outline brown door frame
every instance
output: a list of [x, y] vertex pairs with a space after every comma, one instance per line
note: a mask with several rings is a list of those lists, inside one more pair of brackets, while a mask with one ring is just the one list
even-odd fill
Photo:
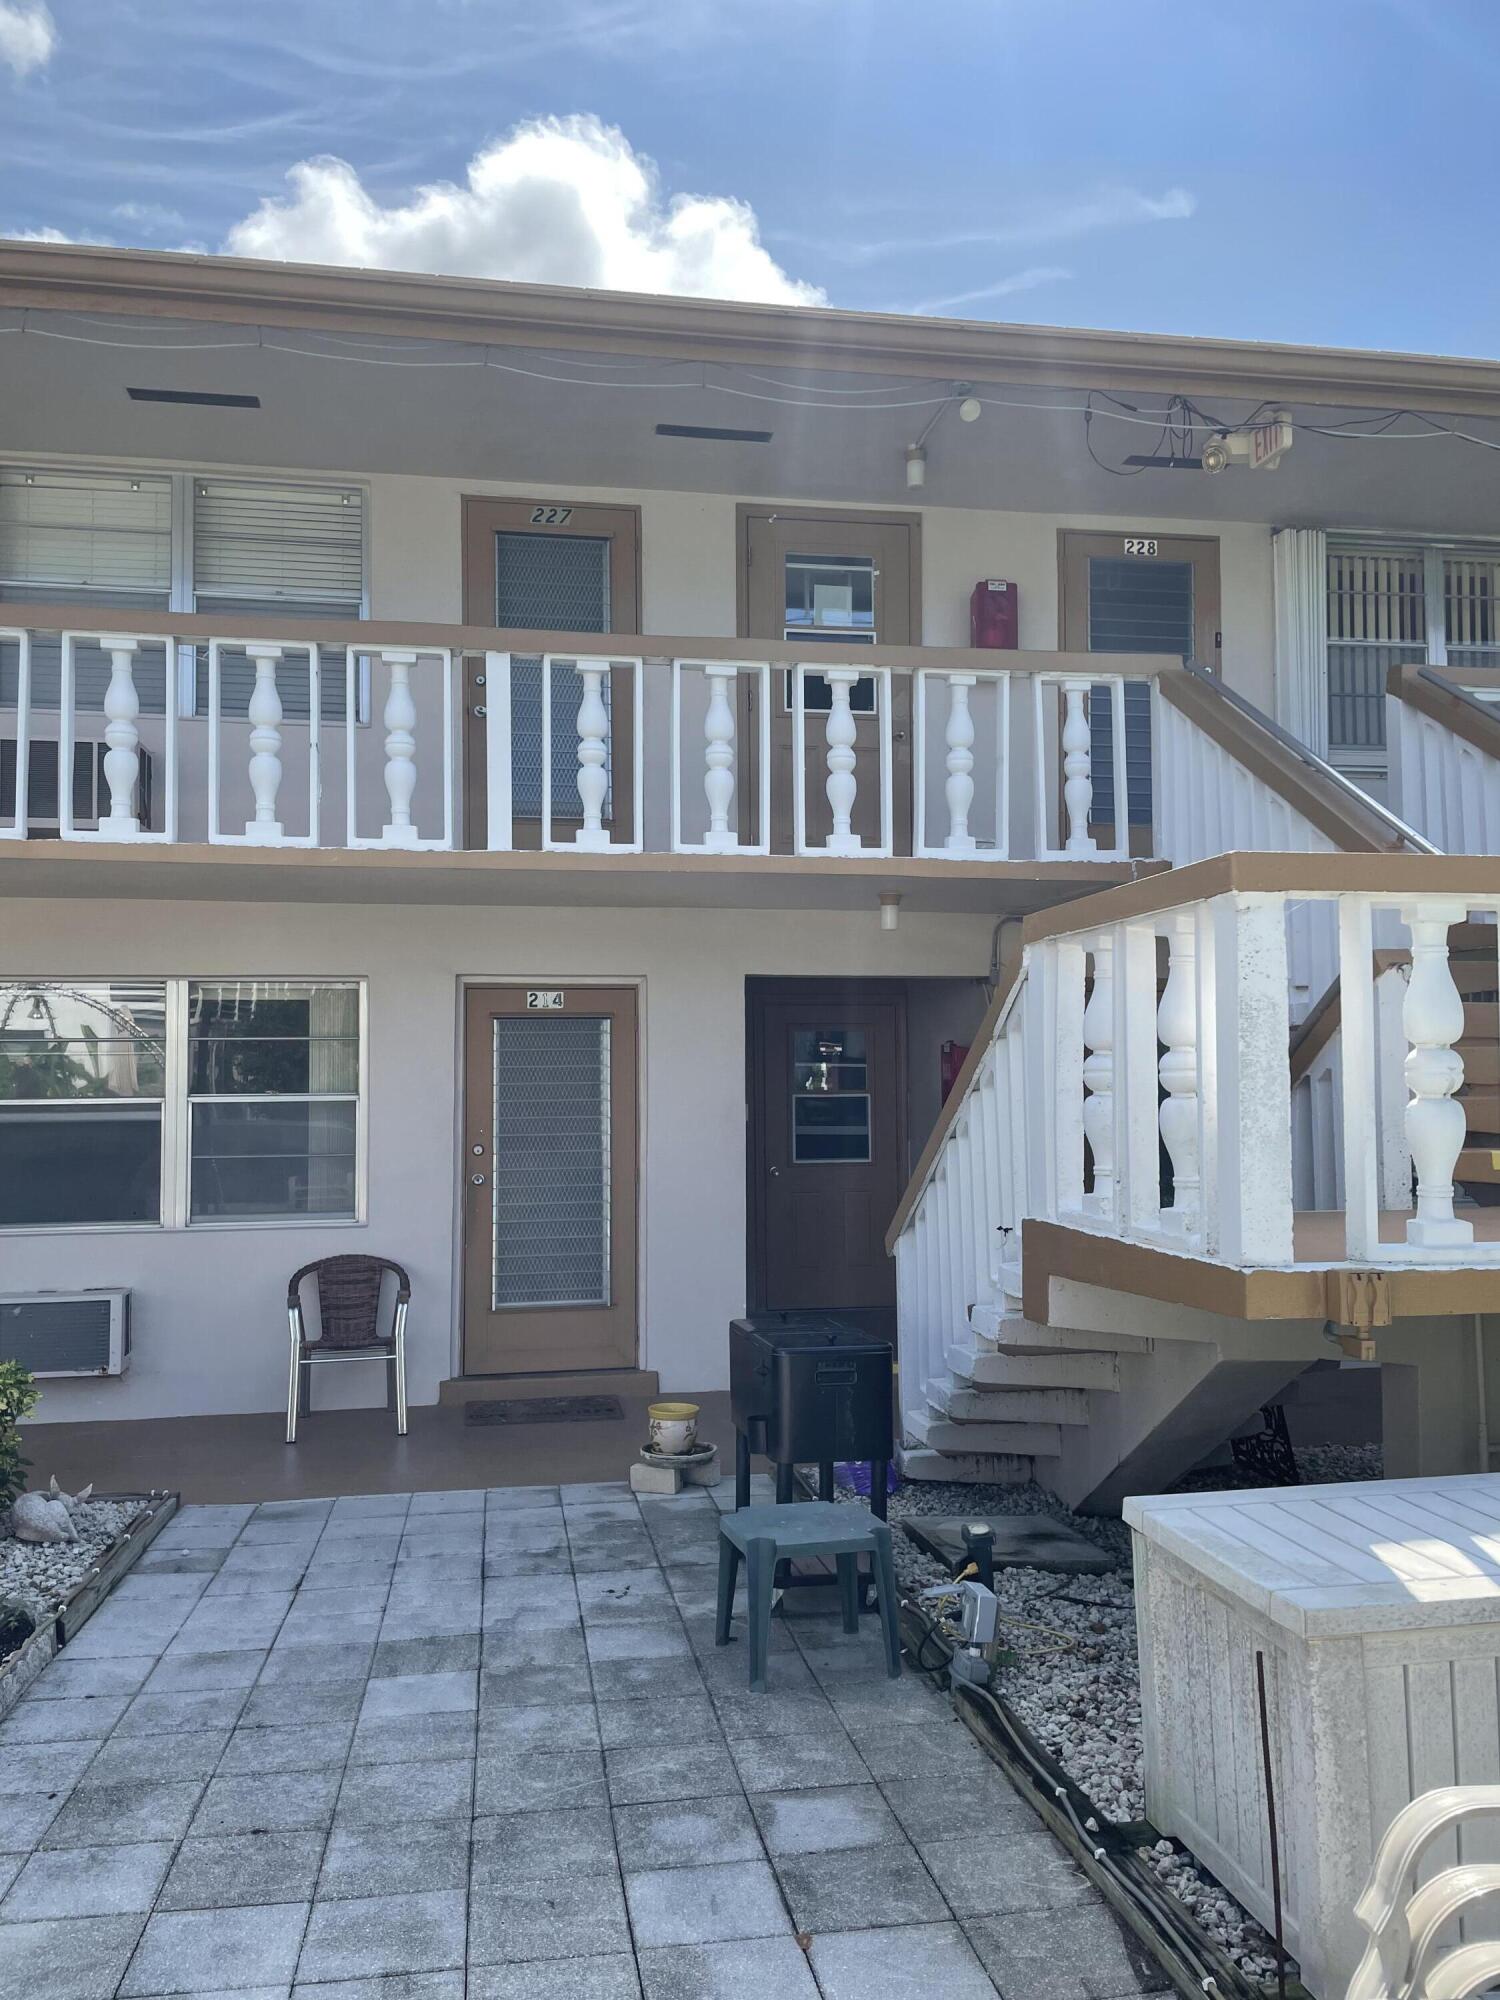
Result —
[[767, 1286], [765, 1185], [766, 1181], [766, 1139], [761, 1086], [765, 1055], [765, 1011], [768, 1003], [836, 1009], [844, 1003], [895, 1004], [896, 1010], [894, 1082], [898, 1179], [904, 1182], [908, 1168], [908, 994], [906, 981], [871, 978], [805, 978], [752, 975], [746, 978], [746, 1031], [747, 1311], [764, 1310]]
[[[865, 530], [905, 531], [907, 558], [899, 583], [906, 600], [907, 634], [895, 639], [877, 623], [877, 636], [882, 645], [920, 645], [922, 633], [922, 518], [919, 513], [831, 508], [783, 507], [741, 502], [736, 506], [736, 618], [739, 637], [761, 637], [784, 645], [784, 623], [773, 634], [753, 632], [752, 531], [758, 525], [786, 530], [801, 522], [822, 532], [848, 527], [856, 544]], [[893, 672], [890, 682], [892, 745], [892, 823], [895, 852], [911, 852], [912, 679]], [[781, 708], [782, 667], [772, 672], [770, 688], [773, 779], [772, 850], [779, 853], [792, 851], [790, 788], [790, 721]], [[748, 707], [755, 694], [748, 677], [742, 677], [739, 692], [739, 734], [751, 750], [748, 780], [742, 795], [742, 813], [758, 784], [759, 733]], [[809, 762], [810, 798], [822, 794], [817, 768], [822, 756], [821, 738], [811, 720], [804, 754]], [[865, 768], [858, 814], [864, 817], [872, 797]], [[863, 765], [868, 766], [874, 752], [868, 739], [856, 748]], [[815, 665], [821, 648], [809, 643], [807, 664]], [[859, 646], [849, 648], [849, 658], [857, 660]], [[892, 566], [880, 562], [882, 574]]]
[[[1194, 606], [1195, 664], [1215, 673], [1220, 672], [1222, 649], [1222, 588], [1221, 539], [1216, 535], [1152, 535], [1148, 528], [1129, 536], [1124, 532], [1063, 528], [1058, 530], [1058, 638], [1061, 651], [1088, 652], [1087, 562], [1091, 556], [1123, 556], [1125, 539], [1155, 538], [1159, 547], [1156, 556], [1131, 557], [1144, 567], [1158, 561], [1191, 562], [1194, 568]], [[1079, 558], [1079, 573], [1072, 576], [1070, 558]]]
[[[496, 531], [576, 536], [610, 541], [611, 633], [632, 638], [640, 633], [642, 584], [642, 511], [639, 505], [576, 503], [567, 500], [467, 494], [461, 499], [461, 584], [464, 623], [495, 630], [493, 539]], [[487, 846], [485, 732], [476, 710], [485, 706], [484, 657], [476, 654], [467, 661], [462, 724], [463, 841], [466, 848]], [[633, 713], [628, 688], [621, 688], [620, 715]], [[537, 520], [533, 516], [567, 514], [565, 520]]]
[[[465, 979], [461, 988], [460, 1203], [459, 1256], [460, 1374], [515, 1375], [637, 1368], [641, 1331], [641, 1034], [642, 988], [639, 981], [475, 979]], [[476, 1286], [476, 1247], [489, 1241], [486, 1210], [492, 1197], [494, 1157], [488, 1112], [490, 1052], [476, 1026], [499, 1010], [524, 1016], [526, 991], [556, 985], [580, 1004], [565, 1007], [561, 1018], [589, 1016], [589, 998], [606, 999], [629, 1018], [628, 1082], [621, 1092], [620, 1048], [611, 1045], [611, 1302], [609, 1307], [516, 1307], [515, 1319], [534, 1317], [546, 1322], [555, 1339], [528, 1347], [518, 1342], [513, 1367], [471, 1368], [471, 1324], [480, 1301]], [[590, 1336], [615, 1343], [615, 1353], [605, 1360], [558, 1351], [558, 1341], [584, 1345]], [[612, 1330], [580, 1323], [612, 1313], [620, 1323]], [[522, 999], [519, 1008], [496, 1010], [496, 995]], [[470, 1177], [484, 1172], [484, 1186], [475, 1188]]]

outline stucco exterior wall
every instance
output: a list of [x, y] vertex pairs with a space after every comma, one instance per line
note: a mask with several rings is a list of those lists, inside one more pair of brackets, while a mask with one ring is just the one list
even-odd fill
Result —
[[[736, 497], [776, 504], [776, 497], [572, 487], [554, 493], [506, 482], [463, 482], [404, 475], [381, 475], [370, 481], [372, 615], [454, 621], [461, 617], [461, 501], [466, 492], [640, 507], [642, 516], [643, 628], [649, 633], [732, 637], [736, 626]], [[1273, 704], [1273, 613], [1270, 528], [1260, 523], [1204, 523], [1187, 518], [1013, 512], [929, 507], [899, 510], [921, 513], [923, 522], [923, 644], [967, 645], [969, 592], [980, 577], [1001, 576], [1018, 583], [1022, 648], [1051, 651], [1060, 645], [1058, 534], [1063, 529], [1217, 536], [1220, 543], [1224, 676], [1234, 689], [1269, 712]]]
[[[133, 1362], [123, 1379], [47, 1383], [38, 1422], [271, 1410], [284, 1406], [286, 1378], [285, 1282], [293, 1268], [320, 1255], [367, 1248], [397, 1257], [414, 1278], [408, 1361], [413, 1402], [433, 1401], [441, 1380], [460, 1372], [457, 1311], [458, 1067], [461, 982], [641, 984], [641, 1366], [658, 1370], [664, 1387], [688, 1392], [727, 1384], [726, 1322], [746, 1306], [745, 980], [750, 974], [979, 978], [990, 964], [990, 919], [904, 915], [896, 933], [881, 933], [871, 912], [389, 908], [370, 906], [0, 902], [0, 976], [367, 975], [369, 1192], [367, 1224], [0, 1232], [0, 1283], [10, 1290], [125, 1285], [133, 1289]], [[317, 1401], [375, 1404], [384, 1398], [381, 1371], [374, 1365], [319, 1371]]]

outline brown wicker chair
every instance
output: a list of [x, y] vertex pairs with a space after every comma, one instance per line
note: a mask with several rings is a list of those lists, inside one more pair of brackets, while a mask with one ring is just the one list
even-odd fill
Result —
[[[298, 1415], [310, 1412], [311, 1368], [317, 1362], [380, 1359], [387, 1363], [387, 1407], [395, 1409], [398, 1436], [407, 1434], [405, 1328], [411, 1289], [407, 1271], [392, 1260], [371, 1255], [351, 1254], [327, 1257], [305, 1265], [291, 1276], [287, 1297], [291, 1345], [287, 1417], [287, 1443], [295, 1443]], [[391, 1330], [383, 1335], [379, 1327], [381, 1293], [386, 1272], [393, 1273], [397, 1281]], [[302, 1286], [311, 1279], [318, 1296], [319, 1335], [308, 1338], [302, 1307]]]

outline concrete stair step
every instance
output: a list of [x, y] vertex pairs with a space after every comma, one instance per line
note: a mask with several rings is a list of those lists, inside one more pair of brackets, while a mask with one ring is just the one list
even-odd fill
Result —
[[959, 1455], [992, 1454], [1060, 1457], [1062, 1426], [1056, 1422], [991, 1422], [957, 1423], [924, 1406], [905, 1412], [905, 1428], [918, 1442], [940, 1452]]
[[1148, 1338], [1129, 1334], [1094, 1332], [1040, 1325], [1017, 1313], [1003, 1313], [993, 1308], [975, 1306], [970, 1316], [977, 1351], [1038, 1354], [1058, 1351], [1115, 1354], [1152, 1352], [1153, 1342]]
[[994, 1454], [951, 1454], [922, 1447], [902, 1447], [897, 1452], [898, 1468], [903, 1478], [913, 1481], [995, 1485], [1021, 1485], [1033, 1478], [1035, 1462], [1030, 1455]]
[[1056, 1388], [1102, 1391], [1117, 1390], [1119, 1375], [1117, 1355], [1110, 1352], [1053, 1350], [1037, 1353], [975, 1349], [967, 1351], [957, 1344], [948, 1348], [944, 1359], [957, 1380], [981, 1388]]
[[1054, 1386], [978, 1390], [958, 1383], [929, 1383], [925, 1388], [930, 1408], [953, 1423], [968, 1426], [1006, 1423], [1087, 1424], [1089, 1416], [1087, 1392]]

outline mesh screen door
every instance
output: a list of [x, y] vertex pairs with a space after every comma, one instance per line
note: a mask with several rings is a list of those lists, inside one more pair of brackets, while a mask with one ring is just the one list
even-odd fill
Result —
[[505, 1373], [628, 1366], [635, 1362], [636, 1106], [635, 995], [629, 988], [507, 988], [472, 989], [467, 1001], [465, 1372]]

